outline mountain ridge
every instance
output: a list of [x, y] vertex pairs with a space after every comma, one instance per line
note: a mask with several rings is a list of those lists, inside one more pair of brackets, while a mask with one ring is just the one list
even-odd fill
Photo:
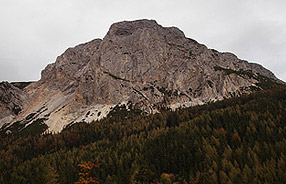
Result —
[[[163, 27], [153, 20], [143, 20], [119, 22], [112, 24], [104, 39], [95, 39], [89, 42], [68, 49], [56, 59], [55, 63], [50, 64], [41, 72], [41, 79], [26, 86], [22, 91], [26, 97], [23, 107], [17, 116], [10, 110], [5, 117], [1, 119], [2, 125], [11, 125], [18, 121], [26, 127], [39, 119], [48, 126], [48, 131], [58, 132], [71, 123], [84, 121], [88, 122], [103, 118], [117, 105], [124, 105], [150, 113], [157, 112], [165, 108], [175, 109], [181, 107], [186, 107], [224, 99], [243, 94], [247, 94], [257, 90], [264, 89], [258, 84], [265, 81], [280, 82], [272, 72], [257, 64], [238, 59], [233, 53], [221, 53], [186, 37], [182, 31], [174, 27]], [[27, 117], [32, 114], [33, 118], [27, 121]], [[4, 119], [9, 115], [10, 121]]]

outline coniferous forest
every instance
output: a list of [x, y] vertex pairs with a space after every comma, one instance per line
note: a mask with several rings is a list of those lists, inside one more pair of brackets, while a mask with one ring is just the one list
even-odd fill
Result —
[[[286, 88], [282, 84], [272, 89], [260, 91], [250, 94], [200, 106], [181, 109], [174, 111], [166, 110], [160, 113], [144, 116], [136, 110], [128, 111], [123, 107], [117, 107], [104, 119], [87, 124], [83, 122], [71, 125], [58, 134], [41, 134], [36, 131], [14, 133], [7, 135], [2, 131], [0, 141], [0, 183], [7, 184], [59, 184], [86, 183], [122, 184], [134, 183], [159, 183], [163, 184], [174, 183], [220, 183], [224, 184], [233, 183], [282, 183], [286, 183]], [[94, 179], [86, 182], [88, 177]], [[86, 171], [89, 167], [90, 171]]]

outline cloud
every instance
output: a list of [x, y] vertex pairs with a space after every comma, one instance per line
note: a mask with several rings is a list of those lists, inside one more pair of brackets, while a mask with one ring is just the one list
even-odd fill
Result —
[[[1, 68], [0, 77], [1, 81], [13, 81], [14, 77], [16, 79], [21, 79], [21, 77], [22, 77], [19, 69], [17, 65], [12, 62], [7, 61], [8, 60], [4, 58], [0, 58], [1, 62], [0, 63]], [[13, 71], [13, 73], [10, 72]], [[6, 61], [2, 61], [5, 60], [6, 60]]]

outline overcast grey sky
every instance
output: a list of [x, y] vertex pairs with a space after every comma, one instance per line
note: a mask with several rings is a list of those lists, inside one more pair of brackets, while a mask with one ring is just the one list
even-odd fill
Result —
[[103, 38], [112, 23], [125, 20], [148, 19], [153, 19], [163, 26], [175, 26], [182, 30], [186, 36], [192, 38], [209, 47], [224, 52], [232, 52], [242, 59], [258, 63], [274, 72], [278, 78], [286, 81], [286, 0], [280, 0], [167, 0], [64, 0], [0, 0], [0, 80], [17, 81], [39, 80], [41, 71], [46, 65], [55, 61], [56, 57], [62, 53], [69, 47], [98, 38]]

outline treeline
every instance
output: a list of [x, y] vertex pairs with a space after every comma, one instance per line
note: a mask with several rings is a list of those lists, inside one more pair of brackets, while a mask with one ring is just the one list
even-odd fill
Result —
[[132, 183], [275, 183], [286, 183], [286, 89], [283, 85], [271, 90], [260, 91], [247, 96], [229, 99], [223, 101], [190, 108], [180, 109], [174, 112], [170, 111], [165, 111], [161, 113], [142, 117], [138, 111], [127, 112], [124, 108], [119, 108], [106, 118], [89, 124], [79, 123], [67, 128], [59, 134], [32, 135], [28, 136], [12, 135], [0, 137], [0, 183], [11, 184], [40, 184], [75, 183], [79, 178], [80, 169], [78, 164], [87, 162], [100, 163], [100, 167], [92, 174], [103, 183], [121, 184]]

